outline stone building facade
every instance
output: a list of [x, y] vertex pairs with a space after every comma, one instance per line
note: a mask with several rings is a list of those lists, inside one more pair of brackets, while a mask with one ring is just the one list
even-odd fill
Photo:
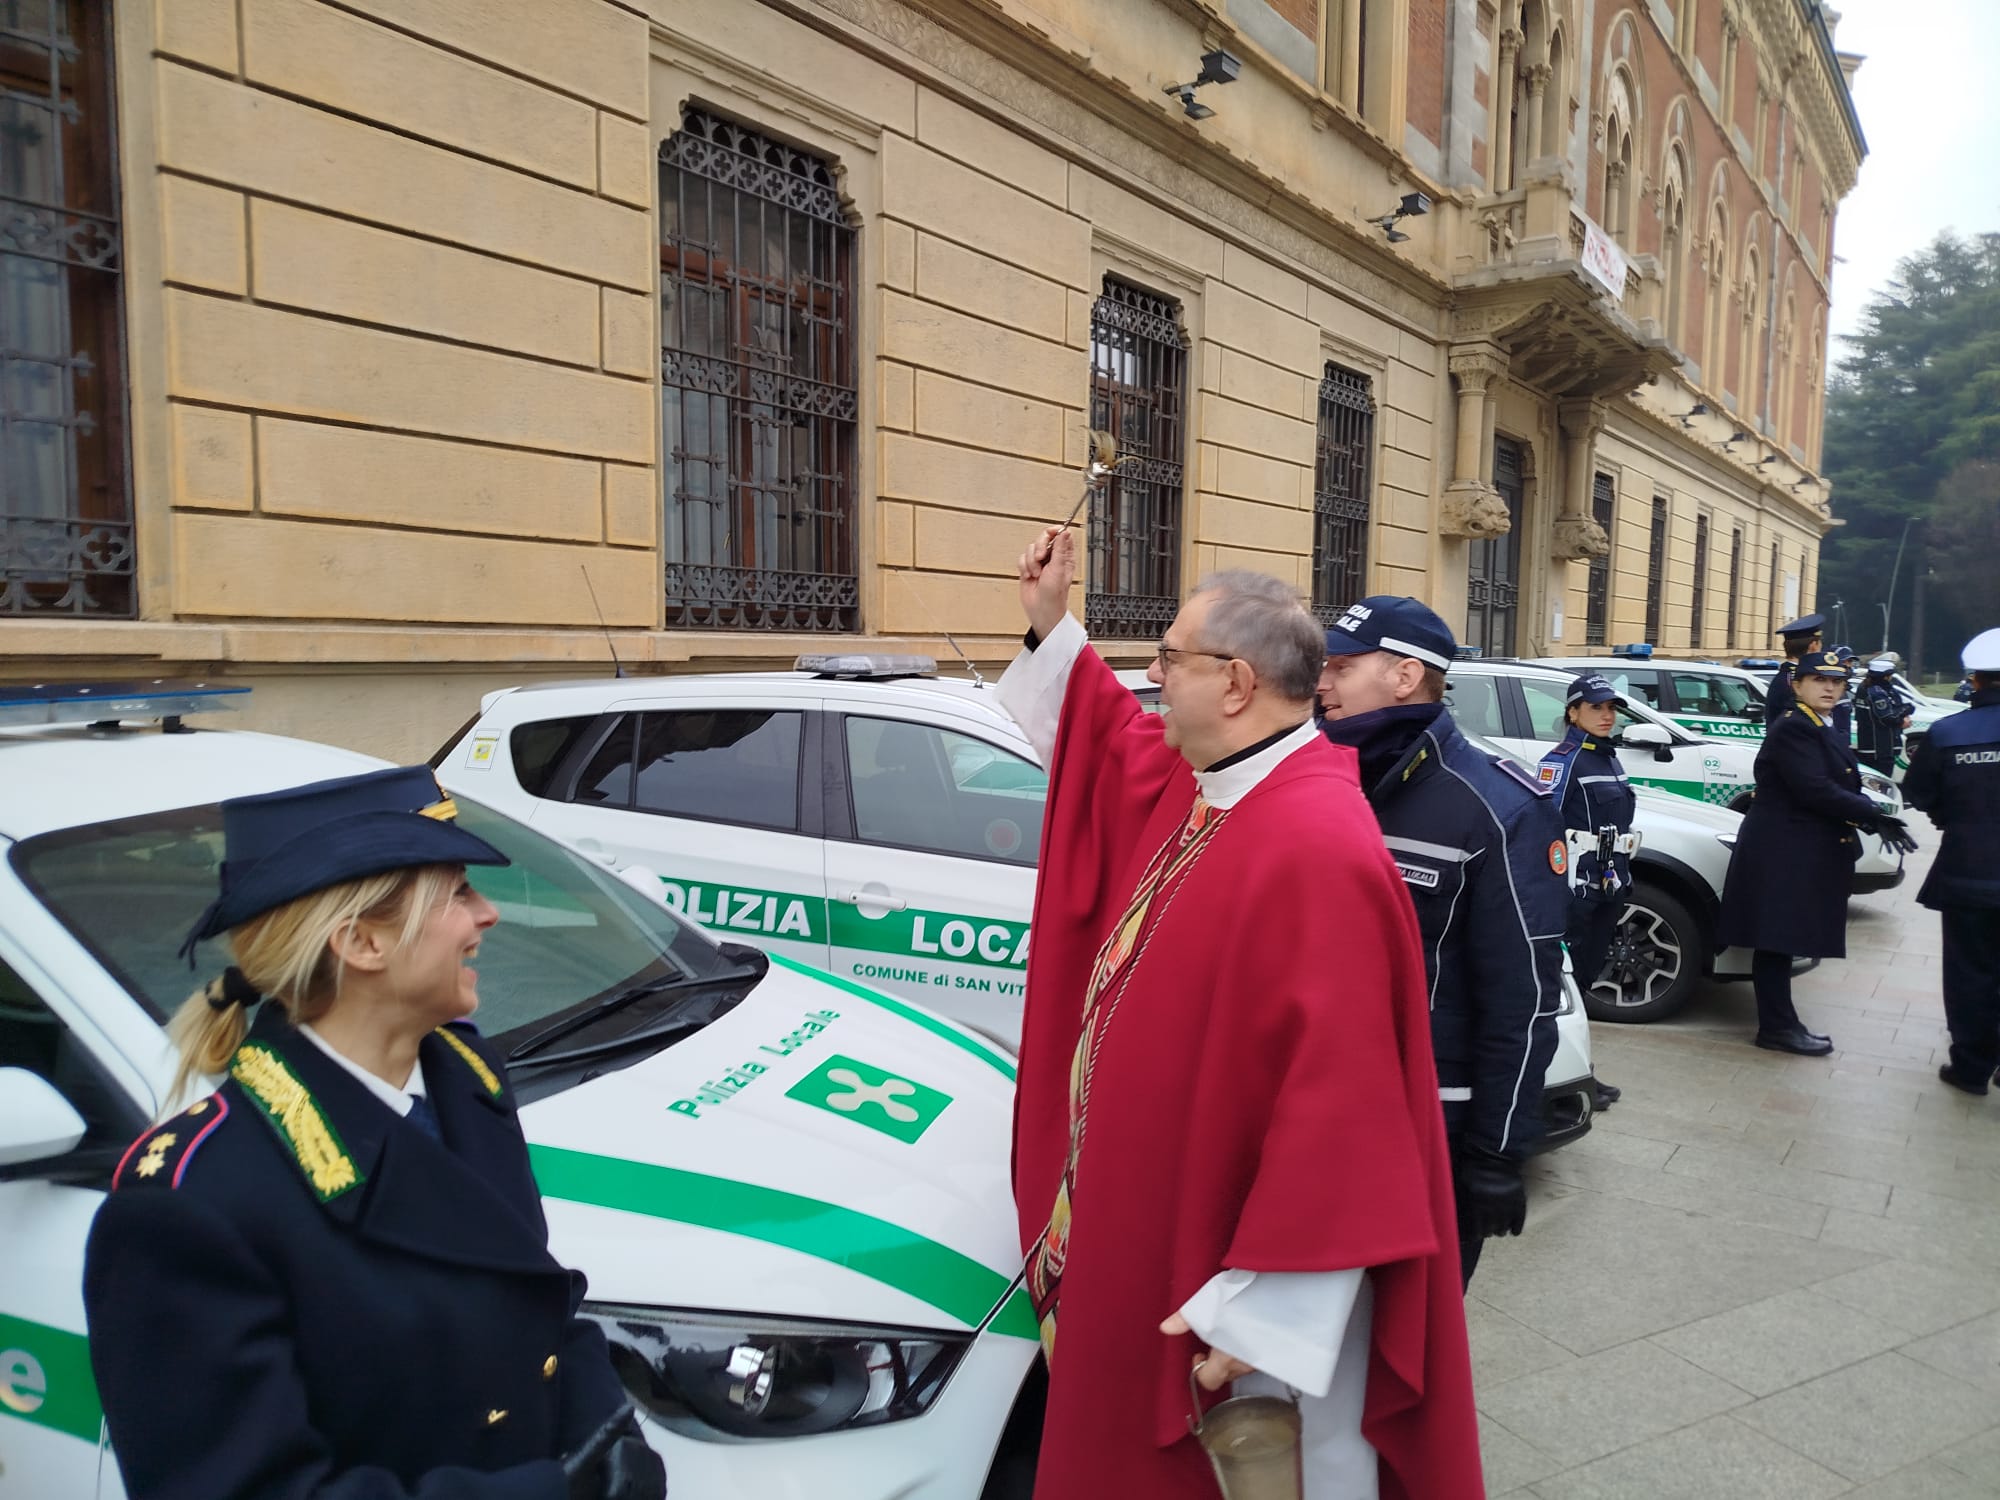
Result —
[[[1093, 426], [1121, 439], [1116, 475], [1089, 507], [1090, 572], [1077, 604], [1109, 651], [1138, 661], [1197, 575], [1240, 564], [1288, 577], [1325, 612], [1368, 591], [1421, 595], [1488, 653], [1576, 652], [1634, 640], [1717, 656], [1767, 649], [1773, 622], [1810, 605], [1829, 496], [1817, 469], [1833, 215], [1863, 152], [1842, 58], [1811, 0], [399, 0], [5, 0], [0, 205], [0, 345], [8, 362], [0, 503], [0, 676], [204, 675], [255, 683], [249, 722], [399, 756], [423, 755], [499, 684], [599, 672], [771, 666], [832, 640], [1005, 659], [1019, 632], [1012, 563], [1028, 533], [1078, 502]], [[1181, 93], [1217, 52], [1238, 74]]]

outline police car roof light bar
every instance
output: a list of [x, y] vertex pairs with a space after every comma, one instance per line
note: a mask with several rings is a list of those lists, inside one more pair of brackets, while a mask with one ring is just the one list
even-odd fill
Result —
[[182, 732], [181, 716], [192, 713], [236, 710], [237, 700], [252, 692], [249, 686], [226, 686], [191, 680], [157, 679], [107, 682], [62, 682], [0, 687], [0, 726], [13, 727], [74, 723], [114, 724], [127, 719], [160, 720], [166, 733]]
[[1650, 658], [1653, 653], [1653, 647], [1651, 643], [1640, 642], [1622, 645], [1613, 649], [1610, 655], [1630, 659], [1641, 659]]
[[936, 677], [938, 664], [931, 656], [863, 653], [801, 654], [795, 661], [795, 669], [821, 677], [879, 681], [913, 677]]

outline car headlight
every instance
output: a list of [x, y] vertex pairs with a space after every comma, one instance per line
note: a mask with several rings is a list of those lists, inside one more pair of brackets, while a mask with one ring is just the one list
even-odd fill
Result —
[[1862, 783], [1865, 790], [1874, 797], [1888, 804], [1888, 810], [1894, 812], [1900, 808], [1902, 800], [1900, 790], [1893, 781], [1878, 774], [1863, 772]]
[[856, 1326], [772, 1317], [720, 1314], [667, 1308], [585, 1303], [581, 1313], [602, 1327], [621, 1383], [645, 1412], [682, 1435], [698, 1439], [804, 1436], [899, 1421], [922, 1415], [937, 1399], [973, 1341], [973, 1334]]

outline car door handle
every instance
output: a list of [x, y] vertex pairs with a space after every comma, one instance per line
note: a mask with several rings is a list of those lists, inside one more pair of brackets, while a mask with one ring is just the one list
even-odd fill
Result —
[[845, 894], [841, 899], [849, 904], [878, 906], [895, 911], [906, 910], [908, 905], [906, 900], [885, 893], [871, 893], [855, 890]]

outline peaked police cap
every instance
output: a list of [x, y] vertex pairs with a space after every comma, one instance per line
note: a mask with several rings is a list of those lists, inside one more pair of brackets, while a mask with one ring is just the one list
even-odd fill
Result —
[[222, 802], [225, 854], [219, 873], [220, 892], [191, 930], [180, 952], [191, 959], [195, 945], [298, 898], [344, 882], [426, 865], [506, 865], [510, 861], [489, 843], [455, 826], [456, 805], [425, 766], [370, 772]]
[[1445, 671], [1452, 666], [1458, 647], [1446, 621], [1419, 600], [1405, 596], [1371, 596], [1348, 606], [1326, 635], [1326, 653], [1332, 657], [1384, 651], [1416, 659]]

